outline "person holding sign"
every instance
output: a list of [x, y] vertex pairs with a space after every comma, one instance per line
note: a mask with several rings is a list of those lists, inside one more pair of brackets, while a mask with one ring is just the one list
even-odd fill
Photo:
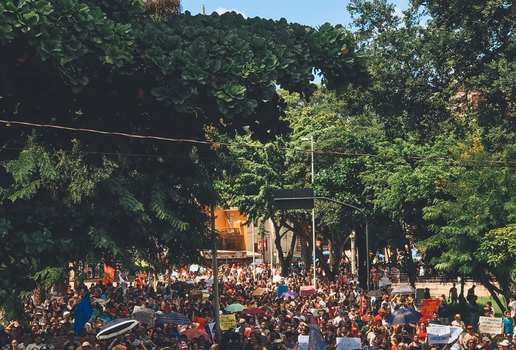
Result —
[[476, 344], [478, 340], [478, 336], [474, 331], [472, 326], [470, 325], [466, 327], [467, 333], [462, 336], [461, 343], [463, 347], [463, 348], [467, 348], [467, 345], [470, 340], [473, 340], [475, 344]]

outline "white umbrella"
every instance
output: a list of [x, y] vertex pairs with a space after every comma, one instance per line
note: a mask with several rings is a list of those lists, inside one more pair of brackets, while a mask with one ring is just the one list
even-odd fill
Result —
[[117, 336], [129, 331], [137, 325], [139, 321], [133, 319], [121, 318], [120, 319], [116, 319], [110, 322], [103, 326], [97, 334], [96, 338], [100, 340], [109, 339]]
[[401, 285], [396, 287], [391, 291], [391, 295], [408, 295], [415, 294], [415, 289], [409, 285]]
[[392, 283], [388, 277], [384, 276], [380, 279], [379, 283], [379, 287], [381, 288], [385, 288], [384, 287], [392, 285]]

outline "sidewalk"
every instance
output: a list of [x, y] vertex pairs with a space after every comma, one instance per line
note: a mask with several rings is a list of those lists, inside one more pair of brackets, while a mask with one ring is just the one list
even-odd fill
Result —
[[[443, 294], [448, 298], [450, 288], [452, 288], [452, 282], [443, 282], [417, 281], [416, 284], [416, 288], [429, 288], [432, 297], [437, 297]], [[464, 296], [466, 296], [469, 288], [474, 284], [476, 285], [475, 294], [480, 297], [490, 297], [489, 291], [483, 286], [479, 282], [467, 281], [464, 287]], [[405, 285], [409, 283], [394, 283], [393, 287], [400, 285]], [[460, 294], [460, 284], [456, 283], [457, 292]]]

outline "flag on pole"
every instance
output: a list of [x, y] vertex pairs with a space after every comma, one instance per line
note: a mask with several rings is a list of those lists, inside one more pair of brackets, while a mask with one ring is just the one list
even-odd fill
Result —
[[106, 285], [109, 283], [113, 283], [114, 281], [116, 269], [113, 267], [105, 263], [104, 264], [104, 275], [103, 284]]
[[81, 300], [77, 305], [75, 312], [75, 319], [74, 332], [77, 337], [84, 328], [86, 324], [90, 319], [92, 315], [91, 299], [88, 291], [83, 296]]
[[325, 342], [322, 334], [317, 326], [313, 324], [309, 324], [309, 350], [324, 350], [325, 346]]

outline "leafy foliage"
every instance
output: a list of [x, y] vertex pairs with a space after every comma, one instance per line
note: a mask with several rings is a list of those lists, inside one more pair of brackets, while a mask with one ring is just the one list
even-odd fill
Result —
[[[360, 58], [354, 53], [354, 38], [341, 27], [325, 25], [318, 30], [280, 20], [246, 19], [234, 13], [207, 16], [167, 15], [148, 14], [141, 1], [108, 2], [104, 1], [8, 0], [0, 4], [0, 113], [2, 119], [187, 139], [203, 139], [213, 133], [225, 137], [250, 129], [253, 139], [268, 139], [285, 131], [285, 123], [280, 122], [283, 103], [276, 91], [277, 84], [308, 96], [315, 90], [312, 72], [314, 68], [325, 74], [325, 79], [336, 86], [358, 83], [364, 76]], [[212, 183], [223, 171], [212, 148], [188, 144], [171, 144], [51, 129], [32, 130], [11, 125], [0, 129], [1, 150], [0, 187], [0, 220], [3, 245], [0, 249], [0, 303], [9, 313], [18, 312], [21, 299], [38, 284], [53, 283], [70, 261], [92, 258], [130, 262], [142, 258], [154, 265], [170, 262], [194, 261], [200, 258], [199, 251], [211, 245], [206, 208], [217, 199]]]

